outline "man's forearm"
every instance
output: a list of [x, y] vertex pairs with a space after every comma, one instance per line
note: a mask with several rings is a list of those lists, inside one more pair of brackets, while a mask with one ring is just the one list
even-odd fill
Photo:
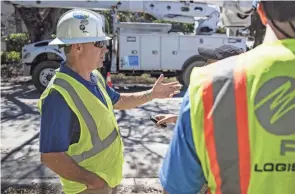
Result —
[[122, 110], [134, 108], [139, 106], [143, 104], [152, 100], [153, 98], [152, 94], [152, 90], [148, 90], [148, 91], [139, 92], [135, 93], [121, 93], [120, 95], [120, 99], [114, 106], [115, 109]]
[[[49, 168], [53, 171], [60, 176], [64, 178], [72, 181], [82, 183], [80, 184], [90, 185], [97, 181], [99, 178], [97, 175], [81, 167], [65, 153], [44, 153], [46, 154], [41, 154], [41, 161]], [[101, 178], [102, 184], [103, 186], [104, 182]]]

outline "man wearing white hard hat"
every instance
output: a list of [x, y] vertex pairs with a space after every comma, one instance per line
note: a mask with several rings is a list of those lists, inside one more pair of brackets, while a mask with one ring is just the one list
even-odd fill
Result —
[[114, 115], [113, 109], [128, 109], [136, 107], [150, 101], [155, 98], [165, 98], [170, 97], [179, 92], [179, 86], [178, 82], [162, 84], [163, 75], [158, 79], [151, 90], [129, 94], [120, 94], [108, 86], [100, 73], [96, 69], [102, 67], [104, 55], [107, 51], [105, 46], [105, 42], [110, 39], [103, 31], [103, 24], [100, 15], [92, 11], [81, 9], [75, 9], [67, 12], [59, 19], [57, 26], [57, 38], [52, 41], [49, 45], [59, 45], [64, 47], [66, 58], [66, 62], [62, 62], [60, 67], [46, 89], [41, 96], [38, 105], [41, 115], [40, 143], [41, 161], [59, 176], [63, 186], [63, 190], [66, 194], [81, 193], [111, 194], [116, 193], [116, 189], [122, 179], [123, 155], [123, 144], [116, 119]]

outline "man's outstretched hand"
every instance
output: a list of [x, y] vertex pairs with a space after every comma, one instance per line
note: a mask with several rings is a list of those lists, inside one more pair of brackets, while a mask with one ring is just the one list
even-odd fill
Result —
[[157, 81], [155, 83], [152, 89], [152, 97], [155, 98], [170, 98], [179, 93], [180, 93], [180, 89], [182, 88], [182, 85], [178, 82], [162, 83], [164, 76], [165, 75], [161, 74]]
[[160, 115], [156, 115], [155, 117], [158, 121], [157, 125], [166, 124], [172, 123], [176, 124], [178, 117], [178, 115], [170, 114], [158, 114]]

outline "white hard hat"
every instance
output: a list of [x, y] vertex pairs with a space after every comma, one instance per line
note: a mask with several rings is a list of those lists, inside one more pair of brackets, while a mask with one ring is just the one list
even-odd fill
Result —
[[106, 35], [103, 30], [103, 21], [101, 17], [98, 13], [89, 10], [83, 9], [73, 9], [63, 14], [59, 20], [57, 24], [56, 37], [54, 40], [49, 43], [49, 45], [63, 45], [79, 43], [84, 43], [108, 40], [112, 39]]

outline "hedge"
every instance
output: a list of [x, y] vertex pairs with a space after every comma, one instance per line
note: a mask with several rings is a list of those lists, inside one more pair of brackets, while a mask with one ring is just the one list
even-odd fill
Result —
[[5, 39], [6, 45], [6, 51], [1, 54], [1, 63], [3, 64], [12, 63], [16, 63], [20, 62], [21, 58], [21, 53], [23, 46], [30, 43], [28, 35], [25, 33], [11, 33], [13, 34], [9, 34]]
[[8, 52], [3, 52], [1, 55], [1, 64], [16, 63], [20, 62], [21, 58], [21, 56], [20, 52], [12, 51]]
[[30, 43], [28, 35], [25, 33], [12, 33], [14, 34], [10, 34], [5, 38], [6, 46], [6, 51], [10, 52], [11, 51], [21, 52], [23, 46]]

